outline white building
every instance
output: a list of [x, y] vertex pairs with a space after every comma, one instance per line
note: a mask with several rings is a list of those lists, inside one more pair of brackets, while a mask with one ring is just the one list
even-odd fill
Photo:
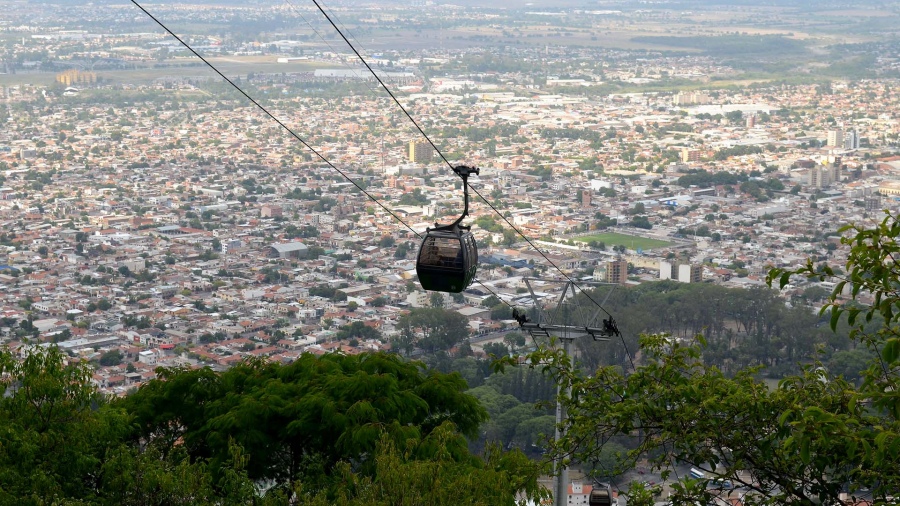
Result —
[[671, 263], [661, 259], [660, 264], [660, 279], [662, 280], [677, 279], [677, 268], [676, 264]]
[[567, 505], [572, 506], [589, 506], [589, 498], [590, 494], [593, 489], [592, 485], [584, 485], [581, 483], [572, 482], [568, 488], [568, 492]]

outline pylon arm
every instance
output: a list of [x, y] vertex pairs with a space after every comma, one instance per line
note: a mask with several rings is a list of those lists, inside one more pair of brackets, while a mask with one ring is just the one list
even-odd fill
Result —
[[566, 335], [585, 334], [589, 335], [596, 341], [607, 341], [617, 334], [611, 331], [607, 328], [547, 325], [526, 321], [520, 321], [520, 328], [528, 332], [532, 338], [548, 338], [552, 335]]

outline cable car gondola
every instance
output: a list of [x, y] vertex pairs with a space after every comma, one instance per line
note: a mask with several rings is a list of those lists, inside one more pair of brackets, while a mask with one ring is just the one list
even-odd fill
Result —
[[469, 226], [460, 225], [462, 221], [468, 214], [469, 195], [467, 181], [470, 174], [479, 174], [478, 168], [462, 165], [453, 167], [454, 172], [462, 178], [464, 195], [464, 209], [462, 215], [450, 225], [440, 225], [436, 223], [434, 228], [428, 228], [421, 244], [417, 259], [416, 270], [420, 284], [424, 290], [457, 293], [461, 292], [471, 284], [475, 277], [478, 261], [477, 247]]
[[589, 506], [610, 506], [614, 503], [612, 491], [608, 484], [596, 484], [591, 491], [589, 497]]

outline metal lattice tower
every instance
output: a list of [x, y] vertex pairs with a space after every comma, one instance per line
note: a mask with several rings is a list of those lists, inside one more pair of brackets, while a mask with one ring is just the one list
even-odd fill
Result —
[[[514, 316], [522, 329], [528, 331], [534, 339], [553, 337], [564, 340], [589, 335], [596, 341], [605, 341], [619, 333], [615, 320], [601, 307], [617, 285], [613, 283], [583, 282], [577, 285], [572, 281], [535, 278], [524, 278], [525, 282], [532, 300], [532, 316], [536, 317], [530, 320], [527, 313], [517, 311]], [[598, 304], [588, 296], [581, 293], [583, 287], [595, 288], [602, 287], [609, 287], [602, 303]], [[540, 289], [555, 286], [563, 287], [555, 298], [555, 304], [547, 304], [551, 294]]]
[[[583, 282], [577, 285], [571, 280], [566, 281], [535, 278], [524, 278], [525, 282], [532, 300], [531, 320], [527, 311], [514, 310], [513, 315], [522, 329], [528, 331], [534, 340], [551, 338], [558, 339], [565, 354], [571, 358], [574, 339], [589, 335], [596, 341], [608, 341], [611, 337], [620, 335], [616, 323], [610, 314], [602, 307], [617, 285], [613, 283]], [[559, 462], [555, 462], [554, 502], [556, 506], [566, 506], [568, 502], [568, 469]], [[558, 441], [564, 436], [567, 414], [565, 406], [559, 401], [559, 396], [571, 396], [571, 385], [561, 383], [558, 387], [558, 396], [556, 410], [556, 427], [555, 440]], [[599, 305], [594, 298], [582, 293], [583, 288], [610, 287]], [[562, 290], [557, 294], [540, 290], [562, 286]]]

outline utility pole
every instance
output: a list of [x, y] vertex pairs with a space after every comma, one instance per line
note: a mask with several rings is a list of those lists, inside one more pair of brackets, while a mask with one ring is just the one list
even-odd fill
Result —
[[[568, 468], [564, 466], [561, 458], [554, 463], [555, 484], [554, 497], [554, 506], [566, 506], [568, 497]], [[556, 443], [565, 436], [565, 431], [564, 427], [568, 417], [567, 411], [565, 406], [560, 400], [564, 396], [567, 398], [571, 396], [571, 384], [559, 384], [557, 387], [556, 422], [555, 439]], [[560, 335], [559, 337], [565, 356], [571, 359], [573, 355], [573, 345], [575, 337], [569, 335], [568, 331], [563, 333], [567, 335]]]

